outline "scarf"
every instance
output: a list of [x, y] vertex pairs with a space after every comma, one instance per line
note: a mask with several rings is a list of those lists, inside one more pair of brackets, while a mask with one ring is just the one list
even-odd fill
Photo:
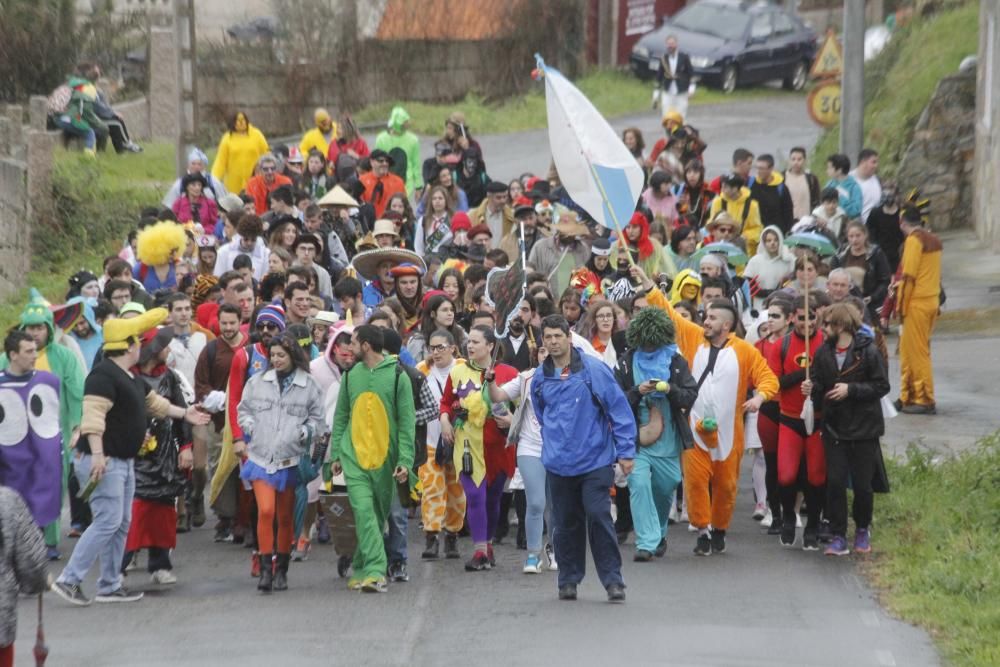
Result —
[[[670, 364], [677, 351], [677, 344], [671, 344], [658, 348], [650, 353], [640, 349], [636, 349], [633, 356], [633, 368], [635, 384], [637, 385], [647, 380], [655, 379], [669, 382], [671, 374]], [[663, 392], [655, 391], [648, 395], [657, 398], [667, 398]]]

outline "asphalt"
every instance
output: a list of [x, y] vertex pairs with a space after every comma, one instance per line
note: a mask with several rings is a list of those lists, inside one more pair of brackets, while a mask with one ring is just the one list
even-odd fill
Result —
[[[667, 557], [648, 564], [632, 563], [633, 547], [622, 547], [628, 602], [611, 606], [591, 570], [575, 603], [558, 602], [554, 574], [522, 575], [520, 569], [524, 553], [506, 545], [498, 546], [499, 569], [484, 573], [464, 573], [460, 561], [410, 562], [411, 582], [391, 585], [387, 595], [351, 593], [336, 575], [333, 548], [316, 545], [309, 561], [291, 566], [289, 592], [259, 596], [249, 575], [249, 551], [237, 546], [212, 544], [209, 525], [180, 537], [174, 560], [179, 583], [168, 590], [155, 590], [143, 572], [130, 574], [128, 586], [148, 591], [140, 603], [74, 608], [47, 594], [45, 624], [50, 653], [47, 666], [203, 665], [248, 667], [289, 663], [300, 665], [509, 665], [837, 666], [918, 667], [942, 664], [926, 632], [892, 618], [882, 608], [861, 574], [856, 557], [837, 559], [781, 547], [751, 519], [750, 470], [746, 465], [726, 555], [693, 557], [694, 537], [682, 523], [671, 529]], [[939, 412], [935, 417], [901, 416], [889, 422], [885, 443], [890, 452], [900, 452], [914, 438], [943, 450], [962, 449], [996, 426], [995, 384], [988, 379], [1000, 366], [993, 338], [948, 336], [933, 342]], [[795, 145], [813, 146], [818, 132], [806, 115], [804, 102], [785, 98], [691, 107], [691, 122], [701, 128], [709, 145], [706, 157], [710, 174], [724, 170], [735, 146], [782, 154]], [[983, 253], [967, 232], [946, 238], [946, 284], [951, 308], [972, 308], [989, 302], [995, 270], [970, 270], [969, 265], [996, 267], [995, 258]], [[528, 170], [543, 174], [548, 165], [548, 144], [544, 130], [500, 137], [480, 136], [491, 176], [508, 179]], [[35, 602], [24, 598], [19, 605], [18, 665], [32, 665]], [[616, 129], [637, 124], [649, 139], [656, 137], [657, 119], [652, 112], [613, 121]], [[415, 522], [410, 523], [411, 550], [418, 553], [423, 543]], [[879, 549], [877, 520], [873, 530], [873, 549]], [[466, 556], [472, 546], [464, 539], [459, 545]], [[93, 574], [84, 589], [94, 592]], [[898, 369], [891, 373], [896, 388]]]
[[[750, 518], [751, 503], [748, 468], [725, 554], [703, 558], [692, 555], [695, 538], [682, 523], [670, 529], [667, 556], [650, 563], [632, 563], [633, 546], [622, 547], [628, 599], [624, 605], [609, 605], [591, 567], [576, 603], [556, 600], [556, 574], [524, 575], [520, 571], [524, 553], [507, 544], [497, 547], [498, 569], [489, 572], [465, 573], [461, 561], [411, 562], [409, 583], [391, 584], [387, 595], [370, 595], [349, 591], [336, 574], [333, 548], [316, 545], [308, 562], [291, 565], [289, 592], [260, 595], [249, 575], [249, 551], [239, 546], [214, 544], [208, 525], [180, 537], [174, 560], [179, 584], [159, 591], [142, 571], [129, 574], [127, 586], [148, 592], [139, 603], [72, 607], [49, 593], [46, 597], [45, 629], [50, 652], [47, 665], [146, 666], [204, 665], [246, 667], [289, 663], [299, 665], [442, 665], [474, 662], [485, 665], [556, 665], [843, 666], [936, 665], [940, 662], [927, 634], [886, 615], [858, 575], [854, 558], [837, 559], [798, 549], [783, 549]], [[17, 665], [30, 665], [34, 633], [34, 600], [21, 600]], [[423, 543], [415, 522], [410, 523], [410, 550], [418, 552]], [[469, 539], [459, 542], [464, 556], [470, 553]], [[84, 587], [93, 595], [93, 576]]]

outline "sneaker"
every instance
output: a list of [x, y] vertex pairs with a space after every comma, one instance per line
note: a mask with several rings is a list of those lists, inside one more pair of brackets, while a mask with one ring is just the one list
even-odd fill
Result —
[[321, 544], [327, 544], [331, 542], [332, 538], [328, 523], [325, 515], [319, 517], [316, 524], [316, 529], [317, 541]]
[[76, 606], [89, 606], [92, 602], [83, 593], [80, 585], [74, 585], [56, 581], [51, 585], [51, 590], [64, 600]]
[[494, 551], [492, 544], [487, 544], [487, 555], [489, 562], [491, 568], [495, 568], [497, 563]]
[[722, 554], [726, 552], [726, 544], [725, 540], [726, 530], [713, 530], [711, 534], [711, 549], [713, 553]]
[[802, 547], [804, 551], [819, 551], [819, 545], [818, 534], [814, 531], [808, 530], [803, 533], [803, 543]]
[[845, 538], [841, 536], [835, 536], [825, 550], [824, 554], [828, 556], [844, 556], [849, 554], [850, 552]]
[[337, 573], [340, 578], [347, 578], [351, 571], [353, 562], [352, 556], [347, 555], [342, 555], [338, 557], [337, 566]]
[[688, 513], [685, 505], [681, 510], [679, 518], [679, 521], [683, 523], [689, 523], [689, 518]]
[[697, 533], [699, 530], [697, 527], [692, 524], [688, 523], [688, 527], [687, 528], [688, 532], [693, 532]]
[[782, 546], [790, 548], [794, 547], [796, 539], [796, 526], [790, 522], [786, 522], [782, 524], [779, 541]]
[[666, 554], [667, 550], [667, 542], [666, 538], [663, 538], [655, 549], [654, 554], [656, 557], [661, 558]]
[[484, 551], [476, 551], [472, 558], [465, 563], [465, 570], [470, 572], [487, 570], [491, 569], [490, 559]]
[[821, 519], [818, 530], [818, 538], [821, 543], [830, 543], [834, 538], [829, 521], [825, 519]]
[[558, 600], [575, 601], [577, 598], [577, 588], [576, 584], [566, 584], [559, 587], [558, 594]]
[[675, 502], [671, 507], [668, 513], [668, 525], [672, 525], [675, 524], [679, 516], [677, 507]]
[[154, 571], [151, 575], [151, 582], [158, 585], [171, 585], [177, 583], [177, 577], [169, 570], [161, 569]]
[[752, 520], [760, 521], [766, 516], [767, 512], [766, 504], [761, 502], [755, 504], [755, 508], [752, 514]]
[[292, 553], [291, 556], [292, 561], [297, 562], [307, 561], [310, 548], [310, 543], [308, 539], [304, 538], [299, 538], [295, 548]]
[[109, 593], [96, 595], [95, 601], [101, 603], [109, 603], [132, 602], [138, 601], [142, 599], [144, 594], [141, 592], [130, 592], [122, 586], [117, 589]]
[[871, 552], [870, 535], [870, 529], [857, 529], [854, 540], [854, 551], [857, 553], [867, 554]]
[[549, 571], [558, 571], [558, 564], [555, 557], [554, 553], [554, 549], [553, 544], [549, 543], [545, 545], [544, 550], [548, 562], [547, 564]]
[[767, 535], [780, 535], [783, 527], [783, 523], [780, 517], [774, 517], [772, 514], [770, 525], [768, 526]]
[[388, 570], [388, 579], [394, 582], [408, 582], [409, 578], [406, 567], [406, 561], [398, 561], [389, 565]]
[[624, 602], [626, 598], [625, 587], [621, 584], [612, 584], [607, 587], [607, 597], [609, 602], [618, 603]]
[[73, 524], [70, 529], [67, 536], [70, 538], [78, 538], [81, 536], [85, 529], [83, 526], [77, 524]]
[[46, 549], [46, 556], [47, 560], [52, 561], [57, 561], [61, 560], [61, 553], [56, 546], [48, 546]]
[[698, 556], [709, 556], [712, 552], [712, 542], [709, 534], [699, 534], [694, 550], [694, 554]]
[[633, 560], [636, 562], [650, 562], [653, 558], [653, 553], [646, 550], [640, 549], [635, 552]]
[[214, 537], [214, 542], [219, 543], [233, 543], [234, 539], [232, 532], [228, 527], [220, 527], [216, 529]]
[[425, 539], [425, 548], [421, 555], [422, 559], [437, 559], [439, 555], [440, 542], [438, 533], [427, 533]]
[[361, 582], [360, 589], [362, 592], [371, 593], [384, 593], [389, 592], [385, 578], [380, 578], [370, 577]]
[[539, 556], [535, 554], [529, 554], [525, 561], [522, 572], [526, 574], [538, 574], [542, 573], [542, 565]]
[[760, 521], [760, 525], [763, 527], [768, 528], [772, 525], [773, 521], [773, 516], [770, 509], [767, 509], [764, 516]]
[[904, 414], [923, 415], [936, 415], [936, 406], [932, 404], [909, 404], [903, 406], [898, 411]]

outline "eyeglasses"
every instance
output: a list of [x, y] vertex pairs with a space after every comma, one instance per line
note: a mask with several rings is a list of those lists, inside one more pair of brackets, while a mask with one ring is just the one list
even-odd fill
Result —
[[266, 322], [257, 325], [257, 329], [260, 331], [279, 331], [279, 326], [274, 323]]
[[442, 344], [438, 344], [436, 345], [430, 345], [428, 349], [432, 352], [437, 352], [446, 350], [448, 347], [448, 345]]

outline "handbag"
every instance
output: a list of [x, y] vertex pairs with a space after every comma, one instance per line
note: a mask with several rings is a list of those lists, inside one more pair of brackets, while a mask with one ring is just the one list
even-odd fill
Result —
[[454, 447], [453, 443], [449, 444], [445, 442], [443, 438], [439, 436], [436, 448], [435, 449], [435, 463], [440, 466], [444, 466], [447, 465], [453, 461]]

